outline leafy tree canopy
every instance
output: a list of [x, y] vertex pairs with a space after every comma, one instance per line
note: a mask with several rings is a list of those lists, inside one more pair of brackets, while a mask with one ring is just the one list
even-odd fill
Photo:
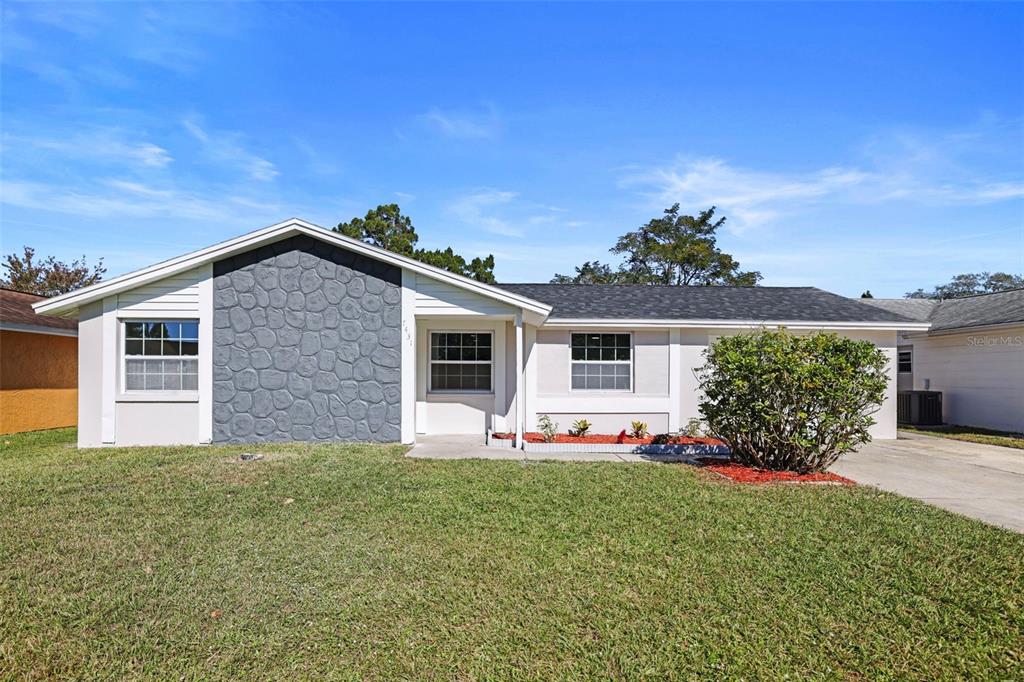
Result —
[[6, 271], [6, 276], [0, 283], [4, 287], [24, 292], [50, 297], [66, 293], [99, 282], [106, 271], [102, 258], [90, 268], [87, 263], [84, 256], [69, 263], [62, 262], [52, 256], [40, 261], [35, 261], [35, 250], [25, 245], [21, 257], [16, 253], [8, 254], [4, 259], [3, 267]]
[[620, 282], [620, 273], [612, 269], [610, 265], [601, 263], [597, 261], [588, 261], [575, 268], [575, 274], [571, 275], [556, 274], [551, 283], [557, 283], [604, 284]]
[[335, 227], [334, 231], [388, 250], [484, 283], [496, 283], [493, 271], [495, 264], [493, 254], [482, 259], [478, 257], [469, 261], [454, 252], [452, 248], [429, 250], [415, 247], [419, 238], [409, 216], [403, 215], [398, 204], [386, 204], [369, 211], [363, 219], [356, 217]]
[[410, 218], [402, 214], [399, 205], [393, 204], [380, 205], [375, 209], [368, 211], [365, 218], [354, 217], [349, 221], [338, 224], [333, 230], [354, 239], [358, 239], [400, 255], [413, 256], [418, 237]]
[[725, 217], [715, 218], [715, 206], [693, 216], [682, 214], [678, 203], [665, 210], [663, 215], [634, 230], [621, 236], [610, 251], [615, 254], [624, 256], [623, 262], [615, 272], [609, 266], [596, 262], [588, 262], [577, 268], [575, 275], [556, 275], [551, 282], [604, 283], [627, 283], [681, 285], [725, 285], [754, 286], [762, 277], [758, 271], [741, 271], [739, 262], [718, 247], [716, 234], [725, 222]]
[[948, 283], [936, 286], [931, 292], [920, 289], [905, 294], [905, 298], [926, 299], [945, 299], [1024, 288], [1024, 275], [1017, 275], [1001, 272], [992, 273], [988, 272], [958, 274]]

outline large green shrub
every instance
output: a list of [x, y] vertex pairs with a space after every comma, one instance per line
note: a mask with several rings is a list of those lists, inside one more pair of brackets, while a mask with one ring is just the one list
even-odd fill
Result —
[[703, 394], [699, 407], [708, 431], [731, 446], [733, 459], [743, 464], [765, 469], [812, 472], [824, 470], [843, 454], [870, 440], [868, 429], [874, 422], [873, 415], [883, 400], [887, 384], [887, 358], [869, 341], [858, 341], [823, 332], [797, 336], [783, 329], [776, 331], [764, 329], [752, 333], [720, 338], [705, 351], [706, 364], [696, 371]]

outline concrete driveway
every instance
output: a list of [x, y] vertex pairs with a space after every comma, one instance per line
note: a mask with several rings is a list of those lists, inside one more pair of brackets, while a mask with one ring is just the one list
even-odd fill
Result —
[[830, 470], [864, 484], [918, 499], [941, 508], [1024, 533], [1024, 450], [978, 444], [901, 432], [898, 440], [869, 443], [858, 452], [842, 457]]

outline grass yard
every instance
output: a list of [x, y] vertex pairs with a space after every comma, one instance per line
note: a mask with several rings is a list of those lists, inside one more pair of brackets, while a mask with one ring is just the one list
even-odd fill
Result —
[[934, 427], [924, 427], [918, 428], [900, 425], [898, 430], [963, 441], [1021, 449], [1024, 450], [1024, 434], [1020, 434], [973, 427], [957, 426], [953, 425]]
[[409, 460], [400, 446], [259, 446], [266, 460], [240, 464], [236, 447], [74, 450], [72, 430], [3, 437], [0, 453], [0, 678], [286, 678], [417, 679], [536, 678], [956, 678], [1021, 679], [1024, 672], [1024, 537], [892, 495], [858, 487], [739, 485], [681, 465], [578, 464]]

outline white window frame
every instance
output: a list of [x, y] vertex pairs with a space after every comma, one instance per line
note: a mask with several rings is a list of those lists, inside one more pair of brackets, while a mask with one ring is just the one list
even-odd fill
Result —
[[[913, 374], [913, 346], [898, 346], [896, 360], [898, 374]], [[910, 370], [901, 370], [900, 367], [901, 361], [899, 356], [903, 353], [910, 353]]]
[[[126, 333], [126, 326], [130, 323], [189, 323], [193, 322], [197, 324], [197, 339], [201, 333], [201, 320], [197, 317], [182, 317], [169, 315], [161, 317], [124, 317], [118, 319], [118, 353], [120, 372], [120, 381], [121, 395], [129, 397], [164, 396], [184, 396], [190, 398], [197, 398], [202, 381], [199, 358], [202, 353], [201, 344], [197, 355], [159, 356], [128, 355], [126, 351], [126, 343], [128, 339]], [[197, 360], [197, 388], [176, 390], [172, 389], [127, 389], [127, 362], [129, 358], [134, 359], [140, 359], [144, 358], [174, 360]]]
[[[495, 334], [494, 330], [478, 329], [428, 329], [426, 341], [427, 373], [427, 393], [450, 395], [466, 394], [479, 395], [493, 395], [495, 391]], [[483, 334], [489, 336], [491, 340], [491, 361], [441, 360], [432, 360], [432, 338], [434, 334]], [[489, 365], [491, 374], [490, 390], [474, 389], [433, 389], [432, 368], [433, 364], [470, 364]]]
[[[570, 330], [568, 343], [569, 359], [568, 367], [569, 387], [570, 393], [581, 393], [590, 395], [606, 393], [622, 394], [633, 393], [635, 389], [635, 369], [634, 365], [635, 353], [635, 339], [632, 331], [590, 329], [582, 330]], [[617, 360], [612, 361], [596, 360], [572, 360], [572, 338], [573, 334], [583, 334], [587, 335], [596, 334], [628, 335], [629, 341], [630, 359], [625, 361]], [[629, 381], [630, 387], [626, 389], [597, 389], [573, 388], [572, 366], [577, 363], [582, 364], [625, 364], [629, 366]]]

